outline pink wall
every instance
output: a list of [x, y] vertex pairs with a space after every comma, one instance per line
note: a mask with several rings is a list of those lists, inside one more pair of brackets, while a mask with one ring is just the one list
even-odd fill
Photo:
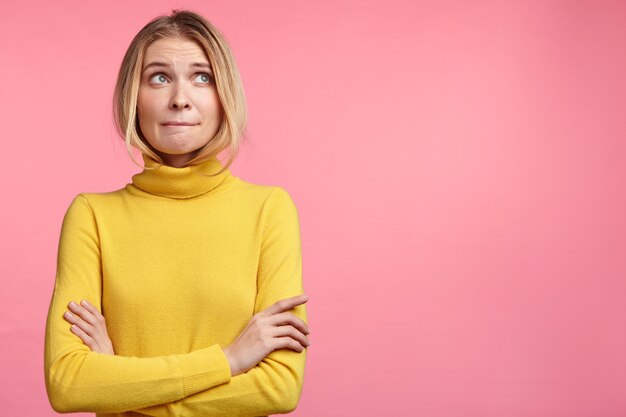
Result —
[[2, 131], [2, 184], [0, 314], [0, 403], [5, 416], [52, 416], [43, 381], [43, 340], [45, 319], [54, 279], [57, 246], [62, 216], [77, 192], [103, 192], [123, 187], [138, 170], [128, 159], [113, 131], [109, 101], [120, 60], [133, 35], [151, 18], [181, 5], [203, 13], [227, 34], [240, 65], [249, 101], [251, 140], [232, 169], [238, 176], [254, 182], [282, 185], [293, 194], [301, 216], [305, 282], [312, 333], [304, 392], [296, 416], [615, 417], [626, 415], [626, 117], [626, 7], [624, 2], [538, 1], [417, 2], [413, 1], [141, 1], [107, 2], [10, 2], [0, 12], [0, 124]]

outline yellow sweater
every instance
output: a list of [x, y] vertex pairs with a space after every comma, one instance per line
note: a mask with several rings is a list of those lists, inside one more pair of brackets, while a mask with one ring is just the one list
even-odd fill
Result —
[[[248, 372], [233, 377], [223, 348], [231, 344], [255, 314], [280, 300], [303, 293], [300, 229], [297, 209], [288, 192], [279, 186], [253, 184], [236, 177], [228, 170], [216, 177], [202, 177], [198, 173], [215, 173], [223, 166], [217, 158], [190, 167], [178, 168], [162, 165], [144, 155], [144, 165], [159, 168], [140, 172], [123, 188], [109, 193], [80, 193], [73, 199], [64, 217], [59, 242], [56, 278], [46, 323], [44, 371], [47, 393], [52, 407], [59, 412], [93, 411], [98, 417], [163, 416], [261, 416], [292, 411], [297, 406], [303, 385], [306, 351], [299, 353], [290, 349], [275, 350]], [[63, 315], [70, 301], [79, 302], [84, 298], [103, 313], [116, 355], [93, 352], [73, 333]], [[306, 303], [289, 311], [306, 322]]]

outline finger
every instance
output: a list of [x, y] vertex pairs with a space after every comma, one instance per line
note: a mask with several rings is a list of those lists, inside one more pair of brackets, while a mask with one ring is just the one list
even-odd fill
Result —
[[73, 314], [69, 312], [65, 312], [64, 317], [67, 321], [75, 325], [81, 329], [81, 330], [90, 335], [94, 335], [94, 328], [90, 324], [86, 322], [80, 317], [75, 314]]
[[104, 318], [104, 317], [98, 309], [90, 303], [85, 300], [82, 300], [81, 303], [82, 306], [96, 318]]
[[84, 344], [88, 346], [91, 350], [93, 350], [95, 346], [95, 344], [94, 340], [90, 336], [77, 326], [76, 325], [72, 325], [70, 329], [76, 335], [82, 340]]
[[301, 332], [307, 334], [311, 334], [308, 326], [303, 320], [291, 313], [285, 312], [272, 316], [271, 321], [272, 325], [279, 325], [290, 324], [298, 328]]
[[98, 331], [104, 336], [108, 337], [105, 318], [102, 314], [94, 305], [90, 303], [85, 300], [81, 300], [81, 305], [95, 317], [96, 322], [94, 325], [97, 331]]
[[294, 327], [290, 325], [285, 325], [283, 326], [274, 327], [273, 334], [274, 337], [279, 336], [287, 336], [297, 341], [304, 347], [310, 346], [310, 342], [308, 337]]
[[272, 315], [286, 311], [291, 309], [298, 305], [302, 304], [309, 300], [307, 295], [301, 293], [301, 295], [288, 298], [280, 300], [275, 303], [263, 311], [268, 315]]
[[68, 305], [69, 309], [74, 313], [90, 324], [95, 326], [96, 322], [95, 317], [88, 311], [83, 307], [71, 301]]
[[305, 348], [302, 344], [289, 337], [280, 337], [275, 339], [275, 345], [274, 350], [285, 348], [288, 348], [298, 352], [302, 352]]

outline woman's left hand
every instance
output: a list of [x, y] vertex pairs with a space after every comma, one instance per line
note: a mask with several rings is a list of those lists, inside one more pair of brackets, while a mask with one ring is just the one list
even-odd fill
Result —
[[83, 341], [92, 351], [100, 353], [115, 355], [112, 343], [108, 335], [104, 316], [92, 305], [83, 300], [80, 305], [72, 302], [68, 305], [70, 312], [64, 313], [64, 319], [73, 324], [70, 330]]

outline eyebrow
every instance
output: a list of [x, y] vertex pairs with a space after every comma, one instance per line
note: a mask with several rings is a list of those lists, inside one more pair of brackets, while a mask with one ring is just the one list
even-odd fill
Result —
[[[153, 67], [165, 67], [165, 68], [169, 67], [169, 64], [163, 62], [157, 61], [155, 61], [150, 63], [145, 66], [142, 72], [144, 72], [150, 68]], [[190, 64], [190, 67], [195, 67], [211, 69], [211, 67], [209, 63], [199, 62], [195, 62]]]

